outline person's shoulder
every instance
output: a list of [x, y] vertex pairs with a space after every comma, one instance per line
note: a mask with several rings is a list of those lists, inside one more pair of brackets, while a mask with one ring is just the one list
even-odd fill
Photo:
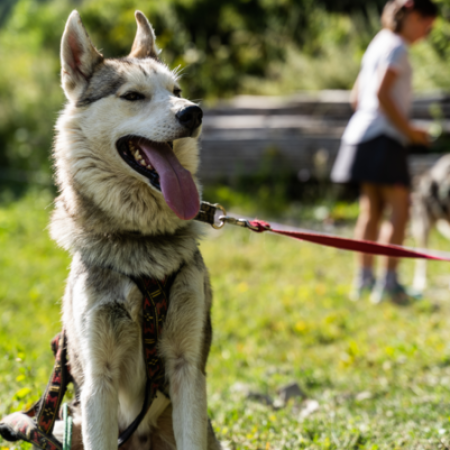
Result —
[[367, 49], [368, 52], [371, 48], [376, 47], [384, 40], [384, 30], [382, 30], [378, 32], [371, 41]]
[[376, 34], [370, 43], [366, 51], [366, 54], [376, 54], [383, 53], [387, 50], [399, 44], [398, 38], [401, 40], [396, 34], [391, 32], [391, 31], [386, 29], [382, 29]]
[[378, 34], [376, 38], [377, 40], [376, 44], [378, 57], [382, 60], [386, 60], [390, 61], [393, 60], [397, 61], [406, 56], [408, 52], [408, 48], [405, 42], [402, 37], [388, 29], [382, 29]]
[[383, 40], [383, 36], [381, 30], [372, 40], [368, 46], [364, 54], [363, 61], [368, 61], [375, 57], [375, 55], [379, 53], [380, 43]]
[[370, 66], [376, 66], [381, 62], [386, 61], [397, 61], [407, 54], [407, 46], [401, 37], [395, 33], [387, 29], [383, 29], [378, 32], [369, 45], [363, 57], [363, 65]]
[[398, 34], [392, 31], [387, 29], [382, 29], [383, 37], [387, 52], [401, 51], [399, 52], [406, 52], [408, 48], [403, 38]]

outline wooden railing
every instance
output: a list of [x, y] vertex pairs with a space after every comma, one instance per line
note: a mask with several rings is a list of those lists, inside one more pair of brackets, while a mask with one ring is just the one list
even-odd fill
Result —
[[[340, 138], [352, 113], [349, 103], [349, 93], [345, 91], [325, 91], [315, 94], [299, 94], [285, 98], [244, 96], [221, 102], [204, 109], [204, 118], [200, 177], [205, 184], [226, 180], [231, 180], [235, 177], [255, 174], [269, 160], [275, 170], [288, 171], [298, 174], [299, 178], [306, 180], [310, 177], [327, 177], [340, 146]], [[413, 118], [427, 128], [440, 116], [439, 120], [445, 132], [450, 133], [450, 97], [438, 94], [418, 97], [414, 101]], [[441, 155], [431, 154], [411, 156], [412, 171], [416, 175], [431, 166]]]

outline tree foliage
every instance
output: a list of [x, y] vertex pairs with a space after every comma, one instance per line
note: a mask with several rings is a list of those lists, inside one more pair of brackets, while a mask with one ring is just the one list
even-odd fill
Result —
[[[379, 22], [372, 19], [377, 16], [383, 1], [335, 0], [162, 0], [148, 2], [134, 0], [3, 0], [0, 4], [0, 57], [3, 66], [0, 72], [0, 165], [30, 170], [49, 170], [49, 151], [52, 135], [52, 125], [64, 100], [59, 84], [59, 45], [65, 22], [72, 9], [78, 9], [95, 45], [109, 58], [128, 54], [136, 29], [134, 11], [139, 8], [147, 15], [155, 28], [163, 60], [172, 68], [180, 66], [183, 74], [184, 93], [192, 99], [209, 99], [249, 92], [261, 92], [258, 87], [269, 84], [273, 87], [267, 91], [282, 91], [283, 73], [289, 73], [290, 56], [309, 60], [302, 73], [303, 85], [295, 81], [284, 85], [292, 89], [303, 87], [323, 88], [350, 87], [360, 57]], [[444, 61], [450, 56], [450, 29], [447, 21], [440, 20], [432, 40], [438, 58]], [[450, 0], [440, 0], [444, 16], [449, 16]], [[346, 57], [348, 64], [342, 65], [339, 61]], [[320, 73], [327, 63], [327, 74]], [[291, 64], [293, 77], [297, 66]], [[316, 59], [320, 64], [312, 66]], [[347, 65], [349, 76], [344, 72]]]

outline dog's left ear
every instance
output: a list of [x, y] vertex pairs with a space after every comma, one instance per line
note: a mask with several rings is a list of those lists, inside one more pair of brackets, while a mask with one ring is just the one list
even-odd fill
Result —
[[69, 100], [76, 101], [88, 84], [96, 66], [102, 62], [104, 58], [93, 45], [81, 21], [81, 19], [77, 11], [73, 11], [67, 21], [61, 44], [61, 75], [63, 88], [66, 95]]
[[149, 57], [157, 59], [159, 51], [158, 50], [155, 43], [156, 39], [155, 34], [153, 28], [144, 14], [140, 11], [136, 11], [135, 15], [138, 27], [134, 42], [131, 50], [130, 57], [139, 58], [145, 58]]

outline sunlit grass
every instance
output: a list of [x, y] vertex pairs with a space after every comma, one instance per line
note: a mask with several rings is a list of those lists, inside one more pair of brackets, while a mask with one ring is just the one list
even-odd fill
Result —
[[[430, 288], [425, 299], [408, 308], [399, 308], [389, 304], [374, 306], [366, 300], [355, 303], [347, 299], [353, 272], [353, 256], [348, 253], [270, 235], [253, 234], [233, 227], [222, 232], [210, 231], [202, 241], [201, 249], [211, 274], [215, 297], [213, 311], [214, 339], [208, 366], [209, 407], [214, 427], [220, 439], [237, 449], [445, 449], [450, 445], [450, 342], [448, 284], [450, 280], [450, 264], [435, 262], [430, 264]], [[44, 192], [34, 192], [18, 202], [0, 204], [0, 416], [19, 409], [37, 398], [45, 387], [52, 365], [49, 341], [60, 328], [60, 303], [70, 258], [50, 240], [46, 228], [51, 207], [51, 196]], [[308, 401], [300, 398], [277, 410], [247, 399], [247, 390], [275, 397], [277, 388], [293, 381], [298, 383], [308, 399], [317, 401], [318, 409], [309, 415], [304, 411]], [[405, 281], [411, 280], [413, 261], [406, 261], [402, 266], [402, 276]], [[450, 246], [437, 235], [432, 236], [432, 247], [444, 250]], [[354, 207], [342, 209], [344, 216], [354, 215]], [[1, 441], [0, 448], [10, 446]]]

